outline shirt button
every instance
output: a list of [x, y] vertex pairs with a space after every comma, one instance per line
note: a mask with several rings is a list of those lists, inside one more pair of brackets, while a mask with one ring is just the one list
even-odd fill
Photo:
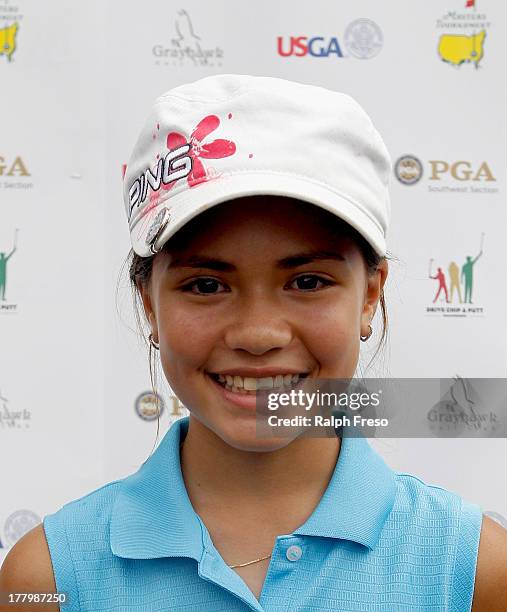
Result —
[[296, 561], [300, 559], [302, 555], [302, 550], [300, 546], [295, 545], [291, 545], [287, 550], [286, 552], [286, 556], [289, 561]]

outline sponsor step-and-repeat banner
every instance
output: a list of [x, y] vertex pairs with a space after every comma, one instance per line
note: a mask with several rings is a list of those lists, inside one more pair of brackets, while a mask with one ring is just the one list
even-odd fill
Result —
[[[380, 310], [373, 322], [374, 337], [362, 347], [357, 378], [455, 380], [457, 391], [420, 406], [406, 393], [395, 409], [424, 415], [430, 434], [415, 437], [405, 430], [394, 437], [377, 430], [370, 442], [392, 467], [447, 488], [482, 506], [485, 512], [507, 528], [507, 491], [499, 485], [506, 467], [506, 439], [497, 413], [478, 431], [473, 389], [480, 389], [479, 379], [507, 379], [506, 287], [503, 282], [504, 236], [507, 219], [505, 192], [505, 110], [507, 95], [504, 73], [507, 39], [503, 34], [507, 5], [489, 0], [396, 3], [365, 0], [350, 3], [267, 1], [234, 5], [224, 0], [180, 4], [149, 0], [142, 10], [134, 3], [93, 0], [70, 8], [63, 0], [0, 0], [0, 75], [2, 79], [0, 159], [0, 408], [0, 563], [12, 545], [48, 513], [110, 481], [136, 471], [174, 421], [189, 414], [169, 386], [158, 363], [150, 376], [147, 346], [139, 337], [125, 261], [130, 247], [121, 183], [132, 148], [154, 99], [175, 86], [213, 74], [234, 73], [274, 76], [327, 87], [352, 95], [368, 111], [392, 155], [392, 223], [388, 239], [390, 273], [385, 290], [388, 315], [388, 344], [371, 362], [381, 331]], [[227, 117], [223, 117], [210, 138], [223, 138]], [[486, 414], [492, 414], [490, 402], [481, 402]]]

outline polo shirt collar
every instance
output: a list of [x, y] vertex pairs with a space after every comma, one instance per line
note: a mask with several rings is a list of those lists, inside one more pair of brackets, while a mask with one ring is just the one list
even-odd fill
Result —
[[352, 430], [346, 427], [346, 434], [343, 436], [339, 456], [330, 482], [319, 503], [306, 522], [293, 532], [295, 534], [336, 538], [354, 541], [373, 550], [379, 539], [386, 520], [394, 505], [396, 494], [396, 480], [395, 473], [371, 446], [358, 430]]
[[185, 556], [200, 561], [203, 551], [203, 537], [200, 520], [192, 506], [184, 482], [181, 470], [179, 445], [188, 431], [189, 416], [174, 421], [154, 452], [142, 465], [139, 470], [122, 480], [112, 510], [110, 522], [110, 544], [113, 554], [121, 557], [137, 559], [147, 559], [172, 556]]
[[[176, 556], [201, 560], [207, 539], [206, 529], [190, 502], [181, 471], [179, 445], [188, 431], [189, 419], [188, 415], [174, 422], [155, 451], [136, 472], [121, 480], [111, 514], [110, 525], [110, 544], [113, 554], [120, 557], [142, 559]], [[373, 550], [378, 540], [385, 522], [394, 504], [396, 489], [395, 474], [359, 432], [343, 436], [338, 460], [327, 488], [312, 514], [293, 534], [352, 540]]]

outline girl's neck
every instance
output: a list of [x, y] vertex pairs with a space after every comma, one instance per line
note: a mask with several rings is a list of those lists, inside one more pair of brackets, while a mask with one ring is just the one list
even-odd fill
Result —
[[304, 522], [313, 511], [326, 489], [335, 469], [341, 446], [341, 439], [337, 437], [318, 438], [314, 437], [300, 437], [281, 448], [272, 451], [250, 452], [239, 450], [226, 443], [213, 432], [191, 417], [188, 431], [181, 453], [181, 469], [190, 501], [197, 512], [213, 509], [217, 510], [234, 508], [234, 513], [243, 512], [246, 516], [254, 506], [256, 515], [268, 517], [281, 512], [286, 516], [296, 513], [293, 520]]

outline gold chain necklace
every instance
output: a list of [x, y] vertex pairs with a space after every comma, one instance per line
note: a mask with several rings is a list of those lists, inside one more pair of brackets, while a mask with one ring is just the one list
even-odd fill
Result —
[[[270, 558], [273, 554], [269, 554], [269, 555], [256, 559], [252, 561], [240, 564], [233, 565], [229, 565], [230, 568], [244, 567], [260, 561], [263, 560]], [[180, 453], [181, 453], [183, 442], [181, 442], [180, 445]], [[180, 457], [180, 466], [181, 464], [181, 455]]]
[[246, 563], [234, 565], [229, 565], [230, 568], [243, 567], [257, 562], [268, 558], [271, 557], [271, 554], [268, 555], [260, 558]]

